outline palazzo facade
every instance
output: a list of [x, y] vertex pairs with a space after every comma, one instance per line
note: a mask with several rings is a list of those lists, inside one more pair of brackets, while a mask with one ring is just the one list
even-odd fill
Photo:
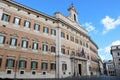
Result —
[[80, 76], [95, 75], [99, 75], [99, 64], [98, 47], [95, 43], [90, 37], [87, 32], [78, 21], [78, 13], [74, 6], [72, 6], [68, 9], [69, 13], [69, 16], [65, 16], [59, 12], [56, 12], [54, 17], [48, 15], [18, 3], [11, 0], [0, 0], [0, 78], [60, 78], [72, 76]]

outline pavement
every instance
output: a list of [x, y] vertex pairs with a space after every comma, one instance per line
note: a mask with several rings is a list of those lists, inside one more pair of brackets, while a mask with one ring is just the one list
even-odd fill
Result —
[[[93, 76], [89, 77], [91, 76], [81, 76], [83, 77], [79, 76], [81, 77], [71, 77], [67, 78], [55, 79], [56, 78], [52, 79], [15, 79], [18, 80], [120, 80], [120, 77], [112, 76], [99, 76], [101, 77]], [[13, 79], [0, 79], [1, 80], [15, 80]]]

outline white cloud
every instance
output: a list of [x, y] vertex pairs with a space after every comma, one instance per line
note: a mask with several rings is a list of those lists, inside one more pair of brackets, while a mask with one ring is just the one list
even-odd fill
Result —
[[120, 40], [116, 40], [118, 41], [112, 42], [112, 45], [120, 45]]
[[85, 27], [88, 32], [92, 32], [92, 30], [95, 34], [96, 33], [98, 32], [92, 24], [91, 22], [87, 22], [82, 26], [86, 26]]
[[103, 30], [103, 34], [104, 34], [113, 29], [120, 25], [120, 15], [116, 20], [113, 18], [109, 18], [111, 17], [107, 16], [101, 20], [102, 24], [103, 24], [105, 29]]
[[[120, 40], [115, 40], [117, 41], [114, 41], [109, 45], [105, 47], [98, 50], [99, 56], [100, 56], [102, 60], [106, 60], [108, 56], [112, 56], [111, 55], [107, 55], [111, 53], [110, 52], [111, 46], [118, 45], [120, 45]], [[107, 53], [107, 54], [106, 54], [106, 53]]]
[[99, 52], [103, 52], [104, 51], [106, 53], [110, 53], [111, 46], [118, 45], [120, 45], [120, 40], [117, 40], [113, 42], [109, 45], [101, 49], [99, 49]]

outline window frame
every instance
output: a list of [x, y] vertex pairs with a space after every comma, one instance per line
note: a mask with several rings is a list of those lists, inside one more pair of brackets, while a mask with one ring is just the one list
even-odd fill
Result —
[[[26, 28], [30, 28], [31, 24], [31, 22], [27, 20], [25, 20], [24, 23], [24, 27]], [[30, 24], [27, 24], [28, 23]]]
[[[36, 23], [34, 25], [34, 30], [36, 31], [40, 31], [40, 24]], [[36, 27], [36, 25], [37, 25], [37, 26]]]
[[[2, 20], [8, 22], [10, 21], [10, 15], [5, 13], [3, 13], [1, 21]], [[7, 18], [5, 18], [6, 15]]]
[[[17, 17], [14, 17], [14, 19], [13, 23], [17, 25], [20, 25], [21, 19]], [[16, 20], [17, 19], [20, 21], [16, 22]]]
[[[10, 40], [10, 46], [17, 46], [17, 38], [11, 37]], [[15, 41], [14, 42], [14, 40], [15, 40]]]
[[[4, 44], [5, 43], [6, 37], [2, 35], [0, 35], [1, 38], [0, 38], [0, 44]], [[1, 40], [1, 39], [3, 39]]]

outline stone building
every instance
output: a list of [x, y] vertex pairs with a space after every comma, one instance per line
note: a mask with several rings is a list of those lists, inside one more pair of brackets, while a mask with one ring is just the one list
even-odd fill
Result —
[[114, 64], [112, 60], [107, 60], [109, 61], [104, 61], [104, 67], [105, 75], [110, 76], [115, 76], [114, 65]]
[[87, 31], [86, 30], [82, 28], [81, 24], [79, 24], [78, 19], [78, 13], [76, 9], [72, 6], [68, 9], [69, 13], [69, 16], [65, 16], [62, 14], [58, 12], [56, 12], [54, 17], [52, 17], [43, 13], [18, 3], [11, 0], [0, 0], [0, 78], [59, 78], [73, 76], [95, 75], [99, 75], [99, 66], [98, 47], [94, 42], [89, 36]]
[[113, 63], [115, 67], [114, 66], [115, 70], [114, 68], [115, 74], [116, 76], [120, 76], [120, 45], [114, 45], [116, 46], [112, 46], [111, 49], [111, 54], [113, 58]]

